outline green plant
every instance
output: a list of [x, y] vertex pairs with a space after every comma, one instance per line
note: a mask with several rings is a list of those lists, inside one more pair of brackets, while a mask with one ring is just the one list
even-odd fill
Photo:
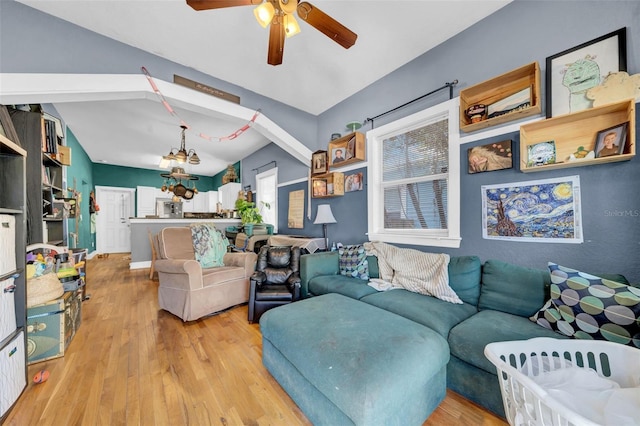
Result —
[[248, 224], [259, 224], [263, 222], [261, 211], [262, 207], [270, 208], [269, 203], [261, 202], [261, 208], [258, 208], [255, 203], [246, 201], [247, 200], [239, 199], [235, 201], [235, 207], [240, 217], [241, 221], [243, 225]]

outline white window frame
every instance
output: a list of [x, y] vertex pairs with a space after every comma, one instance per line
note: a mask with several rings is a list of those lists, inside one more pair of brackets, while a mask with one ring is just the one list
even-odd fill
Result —
[[[453, 248], [459, 248], [461, 240], [460, 231], [460, 144], [459, 121], [459, 98], [455, 98], [435, 106], [366, 132], [368, 168], [367, 178], [368, 184], [368, 237], [370, 241], [381, 241], [390, 243]], [[447, 221], [448, 229], [443, 230], [415, 229], [384, 229], [384, 189], [382, 185], [382, 142], [386, 139], [424, 126], [438, 119], [448, 118], [449, 136], [449, 156], [447, 192]]]
[[264, 172], [260, 173], [256, 175], [256, 207], [261, 208], [260, 201], [261, 203], [262, 199], [261, 193], [263, 192], [264, 179], [269, 177], [275, 175], [274, 183], [275, 199], [274, 201], [270, 203], [270, 208], [269, 210], [274, 212], [274, 233], [278, 233], [278, 169], [279, 168], [275, 167]]

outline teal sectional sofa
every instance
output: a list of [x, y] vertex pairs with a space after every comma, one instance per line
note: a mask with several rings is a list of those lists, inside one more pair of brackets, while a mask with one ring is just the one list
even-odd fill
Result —
[[[326, 252], [301, 256], [301, 293], [305, 298], [330, 293], [338, 293], [404, 317], [435, 331], [448, 342], [450, 357], [446, 371], [448, 388], [503, 417], [504, 411], [495, 367], [484, 357], [484, 348], [489, 342], [527, 339], [535, 337], [549, 337], [562, 339], [567, 337], [536, 324], [527, 318], [540, 309], [549, 297], [550, 280], [548, 271], [526, 268], [496, 260], [488, 260], [482, 264], [478, 256], [451, 257], [448, 269], [450, 286], [462, 300], [464, 304], [452, 304], [436, 298], [398, 289], [380, 292], [369, 286], [365, 280], [339, 275], [339, 256], [337, 252]], [[368, 256], [370, 278], [379, 277], [377, 258]]]

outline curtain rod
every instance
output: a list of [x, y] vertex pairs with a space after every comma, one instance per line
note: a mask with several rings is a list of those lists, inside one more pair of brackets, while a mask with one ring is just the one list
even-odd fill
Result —
[[260, 168], [262, 168], [273, 163], [276, 167], [277, 166], [277, 162], [275, 160], [270, 162], [269, 162], [257, 167], [251, 170], [258, 172]]
[[421, 96], [405, 103], [399, 106], [385, 112], [377, 115], [371, 118], [366, 118], [364, 125], [368, 122], [372, 122], [372, 129], [374, 120], [395, 111], [411, 104], [426, 97], [442, 90], [449, 87], [449, 96], [451, 100], [453, 97], [453, 87], [458, 83], [457, 79], [450, 82], [445, 83], [444, 85]]

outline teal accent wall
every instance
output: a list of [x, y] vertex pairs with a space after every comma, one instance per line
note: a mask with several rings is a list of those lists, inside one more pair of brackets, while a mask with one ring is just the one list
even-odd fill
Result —
[[[161, 170], [153, 170], [94, 163], [93, 168], [93, 175], [94, 185], [128, 188], [135, 188], [138, 186], [146, 186], [160, 188], [163, 183], [163, 178], [159, 175], [165, 171]], [[195, 182], [197, 189], [201, 192], [213, 190], [217, 190], [218, 186], [214, 185], [213, 177], [195, 175], [200, 179]]]
[[[79, 205], [79, 211], [80, 215], [77, 221], [78, 225], [78, 229], [76, 231], [76, 219], [68, 219], [68, 230], [78, 234], [78, 248], [86, 248], [90, 252], [95, 250], [95, 234], [91, 234], [90, 223], [91, 220], [89, 210], [89, 193], [94, 187], [92, 176], [93, 176], [93, 164], [71, 130], [67, 127], [66, 138], [66, 145], [71, 148], [71, 166], [67, 166], [67, 188], [73, 188], [75, 178], [75, 188], [81, 195], [81, 199]], [[69, 240], [69, 247], [73, 246], [71, 238]]]

